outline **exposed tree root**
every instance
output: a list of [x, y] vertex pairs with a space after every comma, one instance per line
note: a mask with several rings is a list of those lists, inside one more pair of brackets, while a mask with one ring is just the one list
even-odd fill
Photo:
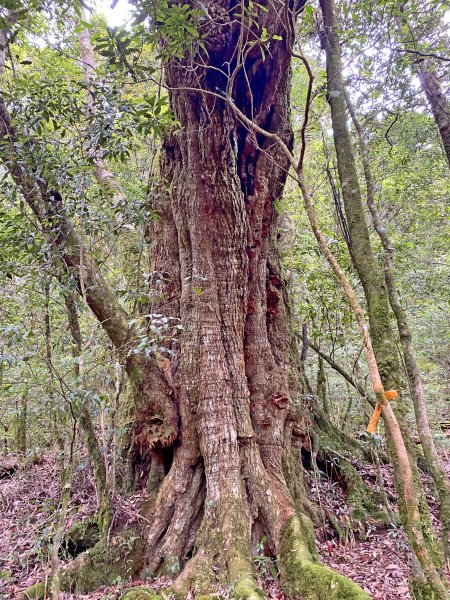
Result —
[[[316, 600], [338, 598], [365, 600], [369, 597], [354, 583], [321, 564], [317, 558], [311, 519], [306, 516], [308, 505], [301, 470], [299, 437], [284, 456], [284, 471], [293, 486], [288, 489], [284, 477], [265, 469], [259, 456], [258, 448], [251, 440], [241, 446], [242, 473], [245, 484], [237, 492], [244, 495], [212, 502], [208, 496], [203, 463], [194, 449], [176, 449], [170, 472], [163, 480], [150, 506], [142, 506], [143, 520], [118, 534], [106, 548], [101, 542], [75, 559], [61, 574], [61, 589], [78, 593], [84, 593], [99, 587], [135, 577], [148, 578], [164, 573], [172, 577], [178, 575], [170, 589], [156, 595], [148, 589], [134, 588], [125, 593], [124, 600], [155, 600], [159, 597], [164, 598], [168, 591], [178, 600], [183, 600], [193, 591], [196, 598], [209, 597], [219, 585], [229, 586], [233, 598], [244, 600], [263, 600], [265, 595], [256, 582], [250, 548], [252, 525], [254, 542], [259, 542], [263, 534], [268, 536], [268, 552], [276, 554], [285, 591], [291, 599]], [[23, 598], [44, 598], [45, 586], [41, 583], [27, 590]], [[294, 515], [293, 502], [298, 509]]]
[[146, 542], [147, 547], [153, 550], [148, 557], [143, 572], [143, 576], [153, 576], [157, 573], [164, 573], [171, 576], [178, 574], [192, 553], [198, 529], [203, 517], [203, 508], [206, 490], [203, 469], [198, 461], [193, 462], [186, 453], [180, 451], [175, 457], [170, 473], [164, 479], [154, 503], [147, 515], [147, 519], [152, 523]]
[[[350, 600], [368, 600], [369, 596], [354, 583], [320, 563], [315, 552], [314, 536], [310, 518], [305, 516], [292, 516], [281, 532], [281, 542], [278, 554], [278, 561], [283, 587], [290, 598], [306, 600], [330, 600], [335, 598]], [[209, 598], [217, 583], [228, 583], [232, 592], [232, 597], [241, 600], [262, 600], [266, 597], [257, 585], [249, 552], [232, 552], [225, 565], [218, 562], [224, 557], [223, 551], [214, 557], [209, 549], [200, 548], [187, 563], [172, 587], [159, 594], [141, 587], [129, 589], [120, 600], [160, 600], [169, 592], [178, 600], [185, 600], [189, 591], [194, 591], [197, 598]], [[82, 554], [61, 573], [61, 586], [63, 590], [78, 593], [85, 593], [103, 585], [111, 585], [119, 578], [128, 579], [138, 575], [142, 569], [144, 546], [142, 531], [135, 529], [120, 535], [108, 549], [100, 544]], [[30, 587], [21, 596], [24, 600], [45, 598], [46, 587], [42, 582]]]
[[[202, 548], [187, 564], [171, 588], [163, 593], [163, 598], [168, 592], [178, 600], [185, 600], [188, 595], [189, 591], [193, 591], [197, 600], [202, 600], [210, 599], [215, 592], [217, 584], [215, 573], [218, 579], [222, 579], [221, 584], [228, 585], [232, 592], [232, 597], [241, 600], [263, 600], [265, 596], [258, 586], [254, 577], [249, 556], [247, 560], [243, 559], [241, 566], [234, 565], [238, 575], [234, 578], [230, 573], [230, 564], [224, 573], [220, 573], [218, 564], [213, 562], [206, 552]], [[243, 568], [242, 564], [248, 566]]]
[[315, 552], [314, 541], [311, 524], [307, 518], [293, 516], [287, 522], [282, 533], [282, 541], [278, 561], [283, 588], [290, 599], [295, 600], [352, 600], [370, 600], [370, 596], [355, 583], [320, 563]]

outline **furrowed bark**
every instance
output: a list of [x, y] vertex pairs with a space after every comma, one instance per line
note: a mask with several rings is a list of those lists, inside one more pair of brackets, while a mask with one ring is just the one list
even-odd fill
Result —
[[[198, 549], [175, 584], [181, 598], [186, 585], [200, 585], [200, 573], [220, 559], [226, 566], [227, 578], [237, 582], [236, 588], [243, 599], [261, 597], [253, 581], [249, 545], [266, 532], [272, 552], [281, 553], [283, 524], [294, 514], [294, 504], [283, 474], [284, 433], [291, 397], [299, 392], [286, 355], [289, 321], [277, 257], [272, 245], [276, 232], [276, 215], [272, 205], [282, 191], [288, 164], [282, 150], [244, 127], [223, 98], [214, 97], [218, 88], [227, 89], [227, 78], [220, 68], [234, 47], [226, 41], [239, 39], [242, 30], [237, 23], [229, 24], [227, 1], [207, 5], [221, 25], [207, 40], [210, 71], [207, 67], [193, 75], [188, 60], [169, 62], [166, 74], [174, 117], [183, 124], [180, 132], [164, 141], [163, 173], [171, 193], [157, 208], [162, 219], [150, 228], [152, 270], [165, 275], [157, 282], [161, 300], [155, 302], [179, 313], [183, 327], [178, 343], [180, 353], [171, 368], [180, 408], [182, 443], [175, 451], [172, 467], [162, 483], [148, 517], [156, 526], [149, 530], [148, 546], [154, 549], [146, 567], [152, 572], [167, 566], [170, 552], [186, 557], [193, 536], [178, 511], [186, 509], [185, 496], [191, 494], [201, 458], [204, 465], [204, 513], [197, 526], [196, 543]], [[247, 80], [243, 72], [233, 80], [243, 110], [252, 111], [260, 123], [281, 135], [290, 146], [292, 138], [288, 124], [289, 57], [282, 42], [274, 45], [265, 62], [257, 49], [246, 56]], [[284, 31], [273, 6], [267, 2], [267, 13], [261, 13], [262, 22], [275, 33]], [[324, 581], [324, 589], [331, 589], [332, 571]], [[280, 98], [273, 102], [275, 90], [281, 90]], [[178, 538], [172, 536], [177, 526]]]
[[[431, 593], [443, 600], [447, 597], [446, 589], [434, 564], [433, 557], [427, 548], [422, 530], [422, 525], [412, 468], [397, 418], [385, 395], [364, 312], [358, 300], [357, 296], [343, 270], [328, 246], [326, 238], [319, 228], [313, 206], [311, 195], [305, 181], [303, 171], [303, 150], [298, 161], [295, 159], [285, 141], [275, 133], [265, 129], [253, 121], [237, 106], [232, 97], [228, 94], [226, 100], [243, 123], [250, 129], [275, 142], [285, 155], [296, 174], [296, 180], [301, 191], [311, 228], [321, 251], [333, 270], [349, 302], [357, 321], [375, 395], [382, 408], [382, 414], [395, 454], [398, 478], [404, 509], [405, 526], [410, 543], [421, 569], [421, 575], [425, 580], [424, 593]], [[313, 77], [309, 65], [304, 56], [299, 55], [307, 70], [311, 82]], [[307, 125], [309, 106], [305, 112], [304, 129]]]

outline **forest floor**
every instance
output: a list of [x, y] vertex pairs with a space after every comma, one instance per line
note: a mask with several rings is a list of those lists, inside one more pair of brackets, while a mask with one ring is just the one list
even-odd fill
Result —
[[[316, 530], [318, 552], [324, 563], [361, 585], [374, 600], [407, 600], [411, 599], [408, 588], [409, 560], [404, 533], [394, 526], [377, 527], [375, 523], [367, 522], [358, 529], [352, 519], [351, 508], [347, 505], [343, 489], [321, 472], [308, 472], [307, 481], [311, 500], [333, 514], [341, 526], [341, 540], [327, 522]], [[58, 466], [55, 454], [47, 453], [35, 464], [30, 465], [0, 479], [0, 600], [15, 599], [19, 591], [40, 580], [48, 569], [48, 551], [58, 504]], [[95, 512], [95, 491], [89, 469], [85, 463], [79, 465], [75, 475], [69, 520], [68, 525]], [[266, 556], [255, 556], [255, 564], [260, 582], [270, 600], [285, 600], [277, 582], [275, 566]], [[129, 521], [139, 518], [137, 508], [144, 493], [140, 492], [125, 500], [117, 500], [116, 515], [119, 520]], [[115, 585], [77, 598], [88, 600], [115, 600], [131, 584], [119, 581]], [[375, 466], [367, 465], [358, 469], [369, 486], [377, 488], [377, 474]], [[381, 465], [384, 486], [388, 496], [394, 495], [391, 466]], [[142, 583], [155, 589], [170, 585], [170, 579], [161, 578], [155, 581]], [[435, 498], [427, 485], [429, 501], [435, 516], [437, 508]], [[230, 597], [226, 589], [218, 590], [218, 598], [226, 600]], [[450, 450], [445, 455], [447, 467], [450, 473]], [[75, 596], [62, 593], [63, 600], [72, 600]], [[397, 512], [396, 504], [391, 502], [391, 511]], [[12, 464], [17, 464], [15, 457], [8, 456]], [[8, 461], [3, 457], [0, 462], [4, 466]]]

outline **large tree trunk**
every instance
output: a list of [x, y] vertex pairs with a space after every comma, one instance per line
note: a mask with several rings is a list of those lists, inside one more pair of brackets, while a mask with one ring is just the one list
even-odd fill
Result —
[[[206, 497], [202, 503], [203, 519], [193, 514], [180, 531], [180, 519], [192, 491], [187, 487], [176, 501], [166, 535], [159, 540], [157, 552], [152, 552], [149, 564], [153, 572], [171, 556], [188, 557], [195, 539], [191, 527], [201, 524], [197, 536], [197, 557], [216, 558], [223, 553], [231, 580], [250, 573], [249, 554], [252, 533], [256, 542], [265, 532], [274, 554], [280, 549], [282, 529], [295, 511], [285, 480], [282, 467], [289, 407], [300, 391], [294, 377], [289, 383], [289, 324], [275, 244], [277, 216], [272, 205], [282, 192], [288, 166], [285, 158], [263, 139], [258, 140], [237, 119], [225, 102], [214, 94], [224, 92], [228, 81], [223, 69], [227, 61], [233, 61], [240, 28], [239, 24], [222, 26], [208, 40], [209, 66], [195, 73], [189, 68], [190, 60], [169, 63], [166, 74], [175, 118], [181, 123], [182, 129], [165, 142], [163, 172], [171, 193], [160, 210], [161, 219], [150, 234], [153, 252], [151, 272], [160, 274], [164, 306], [181, 318], [183, 329], [179, 342], [178, 358], [171, 365], [179, 405], [181, 446], [176, 449], [172, 466], [158, 497], [167, 502], [167, 488], [190, 480], [179, 471], [193, 471], [191, 486], [199, 486]], [[283, 42], [276, 42], [263, 62], [259, 47], [248, 55], [244, 71], [236, 77], [236, 102], [248, 114], [253, 100], [253, 114], [258, 124], [279, 134], [289, 145], [291, 138], [288, 109], [290, 76], [288, 50]], [[268, 13], [260, 13], [269, 32], [282, 33], [282, 24], [276, 11], [268, 5]], [[226, 22], [227, 1], [211, 7], [217, 18]], [[158, 535], [152, 531], [149, 538], [153, 545]], [[204, 484], [195, 474], [204, 470]]]
[[[228, 84], [226, 65], [237, 68], [233, 95], [236, 105], [261, 127], [277, 134], [290, 147], [292, 140], [289, 118], [290, 56], [282, 18], [285, 12], [264, 1], [268, 12], [259, 11], [259, 25], [285, 40], [272, 42], [264, 60], [258, 45], [246, 54], [244, 69], [235, 66], [242, 57], [236, 50], [242, 30], [239, 22], [229, 22], [230, 2], [208, 3], [216, 27], [207, 33], [208, 66], [196, 70], [191, 68], [201, 55], [169, 63], [165, 72], [174, 114], [182, 128], [165, 141], [162, 171], [171, 194], [159, 206], [160, 218], [150, 231], [151, 268], [162, 299], [158, 309], [180, 318], [183, 328], [170, 370], [180, 417], [180, 430], [170, 470], [162, 482], [148, 517], [153, 524], [148, 533], [147, 573], [171, 569], [174, 555], [185, 568], [175, 584], [182, 597], [187, 585], [201, 590], [211, 585], [212, 567], [221, 563], [224, 579], [236, 581], [235, 592], [244, 599], [261, 597], [251, 576], [250, 547], [266, 534], [269, 552], [279, 557], [285, 584], [293, 596], [312, 587], [311, 577], [317, 568], [323, 573], [323, 582], [311, 597], [326, 598], [335, 583], [351, 597], [365, 597], [360, 589], [315, 563], [315, 554], [306, 531], [310, 526], [306, 516], [295, 512], [302, 498], [294, 498], [289, 489], [299, 488], [284, 477], [292, 461], [293, 424], [290, 419], [293, 403], [300, 403], [300, 390], [290, 330], [290, 315], [281, 275], [277, 245], [277, 215], [273, 205], [282, 192], [289, 164], [279, 147], [247, 130], [221, 96]], [[257, 34], [245, 28], [249, 43], [257, 40]]]
[[[127, 355], [126, 366], [137, 390], [142, 390], [135, 430], [141, 454], [150, 454], [149, 497], [143, 520], [123, 543], [98, 548], [69, 566], [63, 585], [85, 590], [122, 576], [180, 572], [172, 590], [184, 600], [189, 588], [198, 593], [212, 591], [217, 580], [233, 583], [235, 597], [254, 600], [263, 597], [252, 574], [251, 545], [267, 535], [267, 552], [277, 557], [284, 588], [291, 598], [307, 597], [313, 600], [340, 598], [368, 600], [368, 596], [357, 585], [318, 563], [310, 519], [301, 511], [306, 499], [302, 497], [299, 440], [305, 429], [307, 407], [301, 405], [301, 389], [285, 285], [280, 270], [275, 202], [281, 195], [290, 163], [279, 146], [247, 129], [221, 96], [229, 85], [228, 70], [237, 68], [232, 96], [239, 109], [261, 127], [275, 134], [289, 146], [293, 143], [289, 115], [290, 59], [286, 21], [297, 9], [294, 3], [262, 0], [256, 20], [229, 16], [244, 9], [231, 0], [204, 3], [208, 17], [202, 26], [207, 55], [203, 50], [167, 64], [166, 81], [171, 91], [171, 108], [182, 127], [165, 140], [162, 171], [169, 193], [158, 204], [160, 219], [149, 226], [150, 258], [158, 312], [181, 319], [183, 328], [174, 348], [175, 358], [161, 361], [165, 385], [155, 378], [153, 364], [139, 363], [137, 354]], [[117, 346], [130, 346], [129, 336], [123, 338], [127, 316], [120, 310], [62, 211], [58, 209], [57, 237], [66, 265], [81, 275], [86, 299]], [[11, 157], [8, 167], [37, 216], [45, 222], [39, 207], [49, 191], [34, 188]], [[163, 434], [175, 412], [178, 416], [176, 440]], [[280, 38], [266, 42], [263, 53], [258, 38], [263, 27]], [[159, 418], [162, 424], [155, 438], [153, 422]], [[129, 545], [127, 561], [120, 553]]]

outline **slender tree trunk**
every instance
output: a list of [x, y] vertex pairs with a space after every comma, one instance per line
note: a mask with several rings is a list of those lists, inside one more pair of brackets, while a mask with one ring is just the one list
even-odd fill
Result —
[[441, 459], [435, 447], [428, 418], [426, 398], [419, 367], [415, 357], [412, 338], [406, 312], [401, 303], [395, 280], [393, 259], [394, 247], [386, 230], [383, 226], [375, 202], [375, 189], [370, 162], [369, 151], [363, 129], [349, 98], [346, 94], [346, 100], [359, 140], [367, 191], [367, 203], [373, 220], [374, 226], [381, 240], [385, 253], [385, 279], [391, 307], [395, 316], [413, 403], [417, 428], [423, 450], [427, 468], [435, 483], [438, 491], [441, 507], [442, 537], [446, 555], [450, 557], [450, 482]]
[[[357, 380], [357, 378], [347, 371], [345, 369], [342, 365], [337, 363], [332, 357], [321, 350], [315, 343], [308, 339], [308, 344], [311, 349], [326, 362], [339, 374], [344, 378], [346, 382], [350, 384], [359, 394], [363, 398], [367, 398], [367, 392], [365, 388], [360, 381]], [[369, 396], [367, 399], [370, 404], [374, 407], [375, 403]]]
[[330, 105], [334, 140], [336, 152], [339, 177], [352, 252], [356, 269], [364, 289], [373, 343], [382, 378], [386, 388], [399, 389], [401, 381], [401, 368], [390, 322], [389, 301], [382, 271], [372, 250], [365, 208], [363, 202], [350, 133], [348, 126], [342, 74], [342, 67], [334, 0], [322, 0], [321, 4], [324, 20], [324, 28], [322, 42], [326, 52], [327, 66], [327, 98]]
[[[390, 323], [389, 299], [383, 275], [372, 250], [350, 133], [348, 127], [336, 12], [334, 0], [320, 0], [324, 21], [323, 43], [326, 51], [328, 80], [327, 85], [328, 100], [330, 105], [338, 168], [354, 263], [364, 289], [368, 309], [370, 328], [377, 365], [384, 385], [399, 390], [401, 381], [401, 371]], [[411, 472], [414, 481], [410, 483], [399, 458], [396, 436], [398, 433], [387, 428], [390, 443], [396, 451], [391, 453], [394, 465], [399, 499], [405, 498], [405, 505], [401, 505], [404, 524], [409, 532], [409, 538], [413, 552], [417, 555], [419, 538], [423, 539], [431, 553], [423, 564], [418, 555], [419, 562], [425, 570], [432, 570], [426, 575], [429, 587], [434, 588], [439, 584], [439, 577], [433, 566], [433, 560], [439, 565], [439, 556], [436, 550], [436, 543], [415, 460], [414, 449], [405, 416], [406, 409], [400, 398], [396, 412], [400, 424], [402, 437], [405, 441], [412, 467]], [[419, 501], [423, 520], [415, 518], [410, 507]], [[418, 586], [422, 573], [414, 578], [413, 584]], [[406, 495], [406, 487], [413, 486]], [[416, 524], [422, 531], [417, 531]]]
[[[61, 477], [60, 504], [58, 514], [56, 530], [52, 540], [51, 558], [50, 559], [51, 568], [50, 572], [51, 578], [51, 590], [52, 600], [59, 600], [61, 590], [59, 553], [64, 536], [68, 515], [68, 511], [72, 490], [73, 470], [75, 457], [74, 453], [74, 449], [76, 433], [76, 422], [74, 419], [71, 443], [69, 447], [69, 456], [67, 464], [62, 470]], [[61, 463], [64, 463], [64, 459], [62, 459]]]
[[[401, 12], [396, 18], [401, 41], [410, 51], [411, 63], [419, 78], [422, 90], [425, 95], [435, 121], [442, 143], [443, 150], [449, 167], [450, 167], [450, 104], [443, 90], [439, 80], [429, 58], [422, 57], [414, 52], [415, 47], [413, 30], [409, 26], [407, 19], [404, 15], [405, 8], [407, 7], [407, 2], [402, 2], [399, 7]], [[413, 39], [413, 44], [411, 41], [411, 36]]]
[[321, 401], [323, 409], [328, 416], [330, 416], [330, 409], [328, 400], [327, 389], [327, 381], [325, 373], [323, 358], [319, 354], [318, 356], [317, 379], [316, 394]]
[[7, 36], [5, 31], [1, 29], [0, 30], [0, 77], [4, 74], [5, 70], [6, 49], [7, 47]]
[[[0, 420], [0, 425], [3, 429], [3, 448], [5, 455], [8, 451], [8, 435], [9, 427], [5, 422], [1, 421]], [[0, 389], [4, 390], [3, 389], [3, 379], [4, 365], [3, 360], [0, 364]]]
[[[78, 35], [78, 42], [80, 54], [83, 64], [85, 76], [85, 82], [88, 86], [87, 99], [87, 109], [89, 113], [95, 112], [93, 93], [93, 88], [98, 77], [96, 71], [97, 63], [92, 44], [89, 30], [83, 29]], [[95, 176], [99, 184], [105, 189], [113, 193], [116, 201], [124, 197], [120, 184], [106, 163], [101, 159], [98, 146], [91, 149], [91, 157], [95, 165]]]
[[[81, 400], [80, 408], [79, 423], [84, 435], [86, 445], [92, 465], [97, 494], [98, 502], [97, 521], [101, 538], [106, 538], [111, 521], [112, 515], [112, 508], [111, 499], [107, 485], [107, 475], [106, 468], [99, 441], [96, 435], [93, 421], [85, 400]], [[73, 294], [69, 292], [64, 294], [64, 300], [66, 308], [69, 327], [72, 339], [73, 346], [72, 351], [73, 357], [78, 359], [75, 369], [77, 385], [81, 394], [84, 394], [84, 383], [82, 359], [83, 346], [76, 302]]]

